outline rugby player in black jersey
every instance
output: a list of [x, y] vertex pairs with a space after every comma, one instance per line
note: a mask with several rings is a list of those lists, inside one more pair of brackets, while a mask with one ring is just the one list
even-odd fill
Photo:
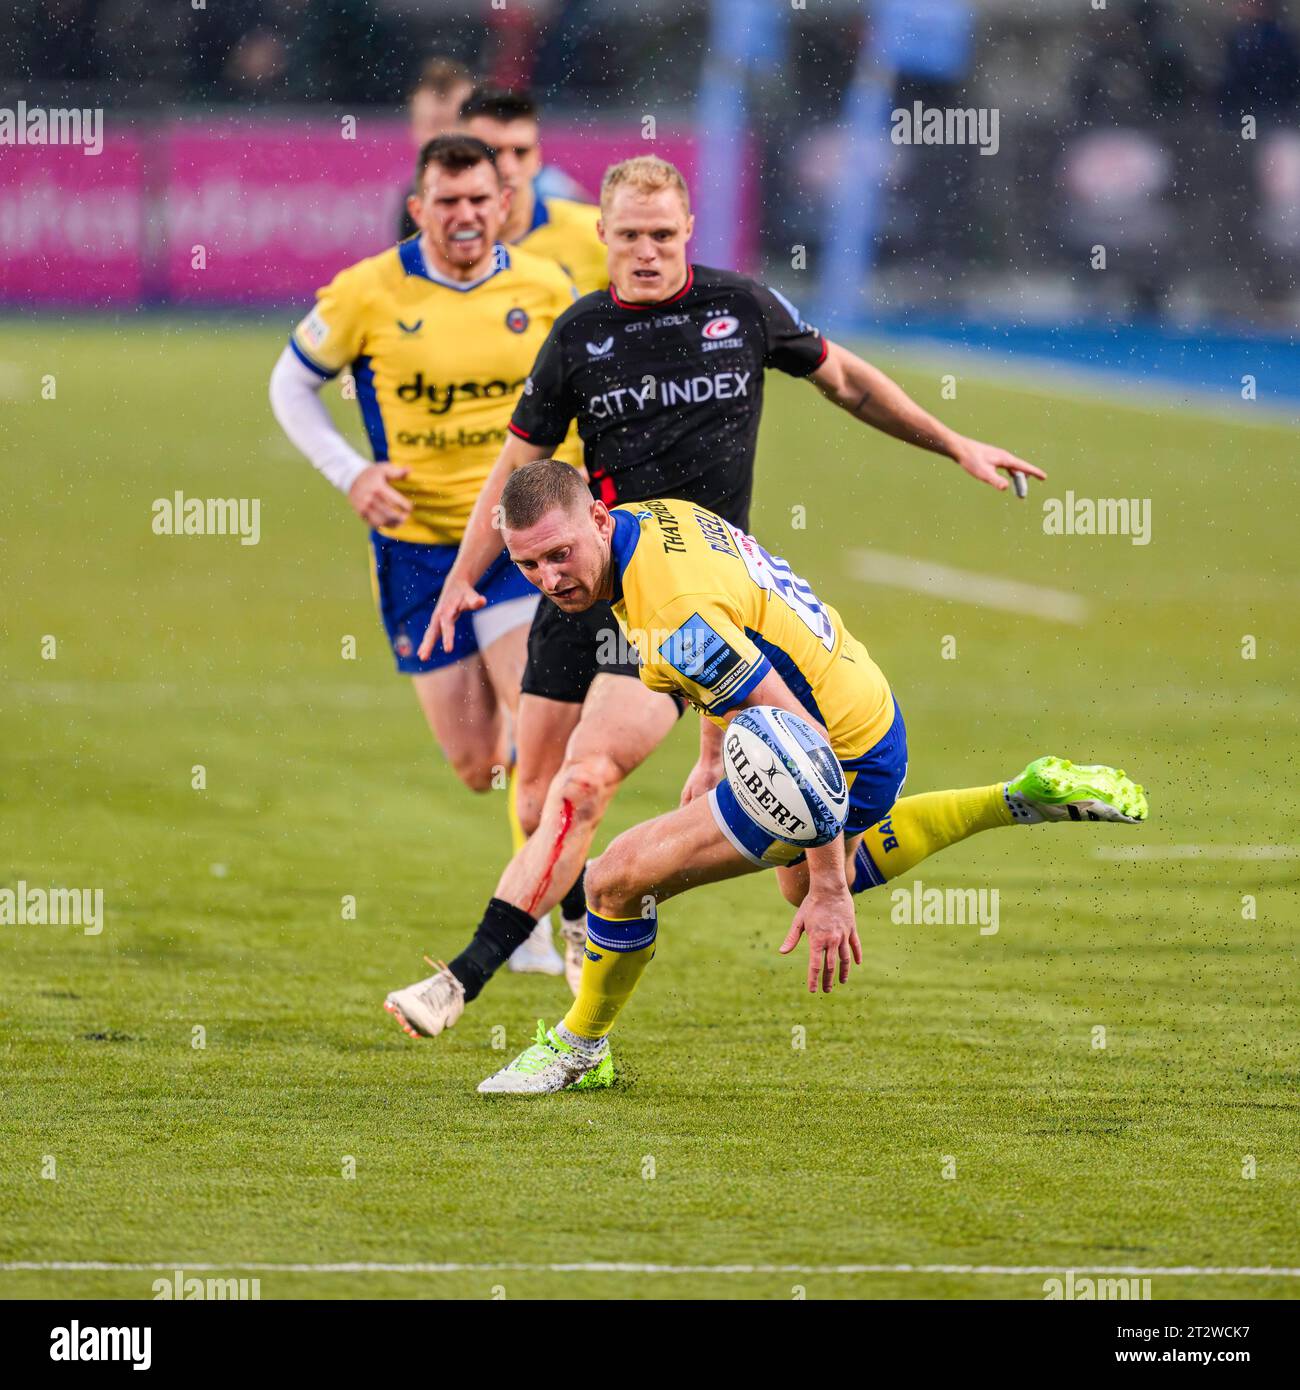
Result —
[[[550, 454], [576, 418], [592, 494], [610, 505], [659, 497], [696, 501], [747, 531], [765, 367], [810, 379], [823, 395], [863, 423], [955, 461], [967, 474], [1002, 491], [1009, 485], [1002, 473], [1045, 477], [1041, 470], [1002, 449], [957, 434], [921, 408], [882, 372], [819, 334], [783, 297], [739, 274], [688, 264], [686, 251], [693, 224], [686, 185], [675, 167], [650, 155], [613, 165], [602, 182], [600, 233], [608, 248], [611, 287], [585, 296], [559, 318], [540, 352], [510, 425], [511, 433], [476, 505], [421, 647], [422, 655], [450, 639], [458, 616], [483, 606], [474, 584], [501, 550], [497, 508], [506, 480], [516, 468]], [[579, 980], [586, 925], [580, 876], [596, 829], [617, 787], [664, 738], [680, 713], [672, 697], [643, 687], [607, 602], [570, 615], [543, 598], [531, 630], [517, 725], [518, 811], [529, 841], [509, 862], [469, 946], [433, 976], [389, 995], [385, 1006], [412, 1036], [433, 1036], [450, 1026], [546, 911], [560, 903], [570, 984]], [[701, 719], [701, 754], [683, 789], [682, 804], [711, 790], [723, 776], [719, 730]]]

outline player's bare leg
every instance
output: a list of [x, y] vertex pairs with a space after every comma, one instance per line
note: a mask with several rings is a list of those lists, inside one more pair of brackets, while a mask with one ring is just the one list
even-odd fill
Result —
[[[480, 645], [480, 654], [488, 677], [500, 705], [517, 722], [520, 697], [520, 687], [527, 656], [528, 620], [520, 616], [514, 626], [484, 645]], [[484, 611], [487, 616], [520, 604], [520, 613], [530, 613], [535, 606], [528, 598], [502, 604]]]
[[475, 653], [449, 666], [411, 677], [415, 692], [433, 735], [458, 778], [472, 791], [484, 792], [492, 788], [493, 768], [500, 765], [507, 728], [499, 698], [481, 654]]
[[554, 907], [583, 869], [593, 836], [619, 785], [650, 755], [677, 722], [677, 706], [668, 696], [652, 691], [630, 677], [605, 674], [596, 676], [548, 791], [538, 825], [525, 849], [509, 863], [498, 882], [496, 896], [534, 915]]
[[532, 835], [540, 821], [547, 791], [564, 760], [565, 750], [582, 714], [583, 704], [549, 699], [524, 692], [520, 695], [515, 730], [518, 774], [516, 808], [525, 835]]
[[621, 783], [656, 748], [677, 721], [676, 702], [624, 675], [600, 674], [594, 680], [545, 801], [538, 828], [505, 869], [472, 941], [450, 964], [427, 979], [389, 995], [385, 1005], [412, 1036], [434, 1036], [457, 1018], [467, 1002], [475, 998], [495, 971], [532, 930], [536, 918], [556, 906], [581, 873], [599, 822]]
[[[513, 845], [516, 853], [538, 826], [548, 787], [563, 762], [565, 747], [581, 715], [581, 702], [555, 700], [521, 692], [516, 727], [516, 754], [515, 809], [521, 838]], [[531, 935], [509, 957], [510, 970], [532, 972], [543, 959], [548, 973], [567, 972], [568, 937], [573, 933], [561, 908], [561, 934], [565, 941], [565, 958], [558, 956], [553, 939], [551, 913], [541, 914]]]
[[[539, 745], [536, 712], [525, 707], [541, 702], [520, 692], [527, 652], [527, 628], [536, 605], [534, 599], [513, 600], [529, 618], [522, 626], [523, 648], [516, 641], [501, 639], [481, 648], [490, 676], [504, 707], [512, 710], [512, 744], [503, 751], [503, 760], [513, 764], [509, 792], [513, 854], [521, 850], [536, 824], [541, 799], [534, 810], [523, 790], [526, 781], [534, 781], [539, 761], [548, 782], [562, 760], [565, 742], [580, 713], [580, 705], [561, 706], [572, 712], [554, 750]], [[540, 914], [532, 932], [510, 956], [510, 969], [522, 973], [561, 974], [565, 965], [555, 946], [550, 913]], [[483, 610], [475, 616], [476, 625], [490, 619], [497, 610]]]

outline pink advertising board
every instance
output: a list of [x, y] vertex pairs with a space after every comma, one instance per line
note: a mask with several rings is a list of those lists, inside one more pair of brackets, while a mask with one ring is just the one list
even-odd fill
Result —
[[[124, 307], [143, 302], [197, 305], [302, 305], [341, 268], [393, 244], [400, 204], [415, 155], [402, 121], [361, 115], [351, 131], [338, 119], [299, 117], [177, 119], [115, 139], [108, 131], [101, 154], [89, 158], [77, 147], [31, 147], [0, 152], [0, 303]], [[545, 144], [546, 158], [594, 196], [607, 164], [651, 149], [676, 163], [690, 181], [696, 170], [695, 138], [687, 132], [662, 132], [654, 142], [643, 141], [639, 124], [622, 127], [550, 127]], [[754, 247], [753, 178], [742, 177], [741, 214], [729, 264], [752, 265]]]
[[104, 132], [102, 151], [90, 156], [80, 146], [62, 145], [7, 147], [0, 151], [0, 303], [89, 307], [127, 307], [138, 302], [142, 296], [146, 211], [141, 142], [133, 133], [117, 134], [110, 128]]
[[[340, 121], [177, 124], [166, 138], [165, 288], [172, 302], [304, 302], [342, 267], [392, 245], [403, 191], [415, 156], [404, 123], [361, 117], [347, 140]], [[639, 126], [622, 129], [552, 130], [545, 139], [544, 156], [595, 196], [607, 165], [649, 148], [678, 164], [689, 181], [696, 165], [693, 136], [667, 133], [651, 144], [640, 139]], [[751, 249], [737, 241], [736, 262], [742, 264]]]

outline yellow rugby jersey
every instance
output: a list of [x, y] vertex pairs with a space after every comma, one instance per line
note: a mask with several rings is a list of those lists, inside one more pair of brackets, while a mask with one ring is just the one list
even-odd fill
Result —
[[476, 499], [506, 438], [506, 427], [537, 353], [558, 316], [578, 297], [572, 281], [554, 261], [498, 243], [491, 272], [469, 286], [433, 277], [415, 237], [346, 269], [318, 293], [316, 306], [293, 331], [290, 343], [299, 360], [326, 379], [350, 366], [374, 459], [407, 466], [408, 476], [391, 484], [413, 501], [409, 520], [382, 533], [405, 542], [459, 543]]
[[641, 659], [641, 680], [653, 690], [682, 693], [718, 725], [774, 668], [807, 711], [827, 729], [835, 755], [844, 763], [870, 750], [890, 728], [895, 714], [891, 688], [863, 645], [846, 630], [836, 609], [821, 602], [808, 585], [749, 536], [697, 504], [672, 498], [614, 507], [615, 616]]
[[533, 222], [529, 229], [515, 244], [531, 252], [556, 261], [570, 274], [581, 296], [608, 287], [607, 249], [597, 234], [596, 228], [600, 215], [599, 208], [593, 205], [559, 198], [538, 198], [535, 203]]

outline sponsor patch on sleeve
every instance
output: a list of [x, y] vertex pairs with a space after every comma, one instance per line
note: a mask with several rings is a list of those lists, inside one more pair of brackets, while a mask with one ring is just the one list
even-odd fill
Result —
[[696, 612], [661, 644], [658, 652], [683, 677], [717, 694], [734, 685], [748, 671], [748, 662]]
[[318, 307], [300, 322], [298, 333], [301, 340], [308, 348], [317, 349], [325, 342], [329, 334], [329, 327], [320, 312]]

